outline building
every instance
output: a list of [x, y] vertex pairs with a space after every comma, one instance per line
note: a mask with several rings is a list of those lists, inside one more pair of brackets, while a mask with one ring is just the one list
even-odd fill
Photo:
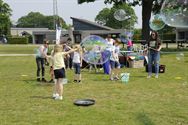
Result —
[[177, 48], [179, 48], [188, 47], [188, 44], [187, 46], [188, 42], [188, 28], [183, 27], [179, 28], [177, 26], [176, 31], [176, 38]]
[[176, 41], [181, 40], [183, 40], [188, 41], [188, 28], [176, 28]]
[[28, 34], [32, 35], [33, 33], [33, 31], [48, 31], [48, 28], [11, 28], [11, 35], [14, 36], [25, 36], [23, 35]]
[[[50, 40], [48, 41], [54, 42], [56, 37], [56, 33], [55, 30], [50, 30], [47, 28], [11, 28], [11, 35], [14, 36], [22, 36], [31, 35], [32, 37], [32, 43], [35, 44], [42, 44], [44, 40], [45, 39]], [[68, 32], [69, 31], [63, 30], [61, 34], [62, 34], [62, 39], [67, 39], [69, 37]]]
[[[68, 30], [62, 30], [61, 36], [61, 40], [64, 41], [65, 41], [70, 37], [75, 43], [79, 43], [83, 40], [82, 39], [90, 35], [98, 35], [104, 38], [109, 34], [110, 34], [115, 38], [119, 36], [119, 34], [123, 33], [127, 30], [123, 29], [114, 29], [109, 27], [103, 26], [93, 22], [83, 19], [71, 17], [71, 18], [73, 22], [73, 27]], [[35, 44], [42, 44], [44, 40], [45, 38], [53, 43], [55, 43], [56, 35], [56, 34], [55, 30], [50, 30], [47, 28], [11, 28], [11, 35], [14, 36], [20, 36], [31, 35], [32, 37], [32, 43]]]
[[71, 18], [73, 22], [73, 38], [75, 42], [76, 43], [80, 43], [82, 39], [86, 37], [86, 36], [93, 35], [98, 35], [104, 38], [109, 34], [110, 34], [114, 37], [118, 37], [120, 33], [125, 33], [126, 30], [124, 29], [115, 29], [105, 26], [100, 25], [96, 23], [83, 19], [72, 17]]
[[[50, 41], [51, 43], [55, 43], [56, 37], [56, 31], [54, 30], [49, 30], [45, 31], [34, 31], [33, 34], [33, 44], [39, 44], [43, 43], [43, 42], [45, 39]], [[63, 30], [62, 32], [61, 30], [61, 38], [64, 42], [65, 41], [68, 39], [69, 35], [67, 30]]]

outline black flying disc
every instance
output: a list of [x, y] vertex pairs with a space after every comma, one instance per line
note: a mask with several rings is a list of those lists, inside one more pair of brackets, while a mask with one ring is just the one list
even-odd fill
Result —
[[74, 104], [78, 106], [89, 106], [95, 104], [95, 100], [91, 99], [79, 99], [75, 101], [74, 100]]

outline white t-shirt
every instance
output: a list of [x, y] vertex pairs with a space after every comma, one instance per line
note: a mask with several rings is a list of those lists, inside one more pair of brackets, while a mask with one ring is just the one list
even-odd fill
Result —
[[115, 46], [111, 47], [111, 55], [110, 60], [115, 61], [119, 61], [119, 59], [118, 55], [120, 50], [119, 46]]
[[113, 43], [116, 41], [114, 39], [110, 38], [111, 39], [106, 39], [107, 42], [108, 40], [108, 44], [113, 45]]
[[81, 57], [80, 53], [76, 52], [74, 52], [73, 61], [73, 63], [81, 63]]
[[37, 52], [36, 57], [45, 58], [45, 55], [47, 55], [48, 50], [49, 49], [43, 46], [45, 45], [42, 45], [38, 48]]

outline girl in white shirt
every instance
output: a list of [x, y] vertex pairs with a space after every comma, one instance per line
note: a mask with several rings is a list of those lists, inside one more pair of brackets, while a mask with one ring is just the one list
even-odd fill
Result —
[[82, 60], [82, 50], [80, 46], [79, 45], [75, 45], [75, 49], [77, 49], [74, 53], [73, 60], [73, 64], [75, 72], [74, 78], [74, 82], [76, 82], [80, 83], [81, 81], [81, 74]]
[[116, 40], [113, 47], [111, 49], [110, 66], [111, 65], [110, 80], [119, 80], [118, 74], [119, 72], [120, 65], [119, 60], [119, 56], [118, 55], [120, 50], [119, 45], [121, 42], [119, 39], [116, 39]]

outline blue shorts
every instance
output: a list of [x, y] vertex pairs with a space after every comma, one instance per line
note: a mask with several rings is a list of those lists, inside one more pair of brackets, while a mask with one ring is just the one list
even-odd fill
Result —
[[65, 69], [63, 67], [62, 69], [58, 69], [54, 70], [55, 79], [62, 78], [66, 78], [65, 71]]
[[111, 69], [118, 68], [120, 68], [120, 63], [118, 61], [114, 61], [110, 60]]
[[80, 63], [74, 63], [74, 66], [75, 74], [80, 74], [81, 70]]

